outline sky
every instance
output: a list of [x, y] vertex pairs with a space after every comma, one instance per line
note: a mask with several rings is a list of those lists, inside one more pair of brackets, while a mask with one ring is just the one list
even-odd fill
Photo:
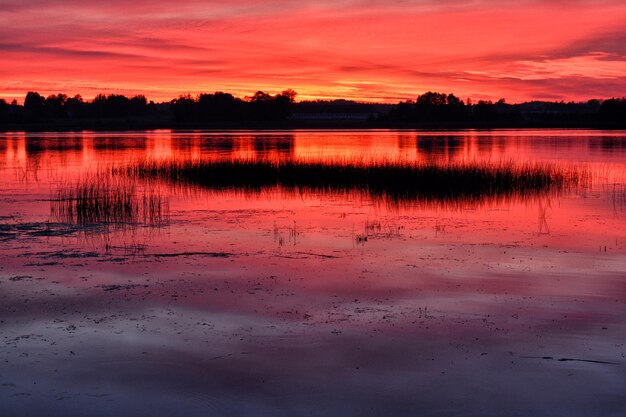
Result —
[[453, 93], [464, 99], [507, 99], [510, 103], [531, 100], [583, 100], [626, 95], [626, 2], [622, 0], [336, 0], [190, 0], [185, 2], [169, 0], [0, 0], [0, 97], [21, 101], [27, 92], [79, 94], [88, 99], [99, 93], [143, 94], [155, 101], [169, 100], [183, 94], [224, 91], [243, 97], [260, 90], [275, 94], [290, 87], [299, 93], [298, 99], [341, 98], [381, 102], [399, 102], [429, 91]]

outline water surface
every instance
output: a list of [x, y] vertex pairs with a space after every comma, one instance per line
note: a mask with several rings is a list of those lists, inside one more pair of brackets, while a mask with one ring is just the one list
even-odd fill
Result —
[[[0, 135], [0, 329], [0, 410], [3, 415], [41, 415], [52, 409], [57, 415], [310, 415], [314, 416], [463, 415], [490, 416], [539, 415], [624, 415], [626, 411], [626, 324], [626, 132], [614, 131], [503, 130], [446, 132], [372, 131], [219, 132], [11, 133]], [[69, 215], [58, 206], [59, 195], [86, 181], [103, 181], [102, 172], [142, 161], [226, 159], [323, 163], [545, 164], [561, 170], [582, 169], [590, 179], [568, 189], [472, 198], [388, 201], [362, 191], [269, 187], [258, 190], [183, 185], [157, 179], [121, 179], [136, 206], [119, 219]]]

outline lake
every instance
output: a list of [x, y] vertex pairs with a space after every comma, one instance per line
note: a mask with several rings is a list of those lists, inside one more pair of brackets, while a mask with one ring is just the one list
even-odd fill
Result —
[[[0, 133], [0, 415], [57, 416], [222, 416], [626, 416], [626, 131], [571, 130], [417, 131], [341, 131], [219, 132], [170, 130], [142, 132]], [[429, 173], [414, 181], [409, 173], [397, 182], [388, 179], [410, 166]], [[561, 180], [534, 181], [529, 171]], [[482, 179], [465, 182], [465, 173], [478, 171]], [[209, 166], [183, 176], [198, 161]]]

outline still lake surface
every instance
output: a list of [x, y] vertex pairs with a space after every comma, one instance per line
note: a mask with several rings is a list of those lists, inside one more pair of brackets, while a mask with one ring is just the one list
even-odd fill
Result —
[[[626, 131], [543, 130], [498, 130], [446, 132], [396, 131], [196, 132], [186, 131], [43, 133], [0, 133], [0, 415], [267, 416], [563, 416], [626, 416]], [[86, 181], [103, 181], [102, 173], [140, 161], [226, 159], [343, 163], [534, 164], [588, 172], [588, 181], [566, 189], [492, 197], [389, 201], [361, 191], [266, 188], [257, 190], [201, 187], [143, 180], [125, 184], [138, 201], [134, 217], [105, 222], [68, 215], [58, 206], [58, 194]], [[145, 205], [146, 195], [158, 195], [158, 210]]]

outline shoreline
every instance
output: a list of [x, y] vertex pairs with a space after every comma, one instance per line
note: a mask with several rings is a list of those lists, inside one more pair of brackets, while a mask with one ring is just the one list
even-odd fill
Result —
[[578, 126], [558, 125], [545, 126], [541, 125], [509, 126], [460, 126], [450, 127], [422, 125], [418, 126], [408, 126], [404, 125], [392, 126], [335, 125], [292, 125], [278, 124], [230, 126], [220, 125], [187, 125], [183, 126], [167, 125], [96, 126], [92, 125], [78, 126], [68, 126], [56, 129], [53, 125], [45, 125], [34, 127], [12, 126], [6, 127], [0, 126], [0, 133], [59, 133], [82, 132], [150, 132], [162, 130], [168, 130], [174, 132], [188, 132], [193, 131], [210, 132], [273, 132], [308, 131], [312, 132], [319, 131], [325, 132], [332, 131], [372, 131], [426, 132], [503, 131], [513, 130], [520, 131], [533, 130], [600, 131], [621, 131], [626, 130], [626, 123], [619, 125], [582, 125]]

